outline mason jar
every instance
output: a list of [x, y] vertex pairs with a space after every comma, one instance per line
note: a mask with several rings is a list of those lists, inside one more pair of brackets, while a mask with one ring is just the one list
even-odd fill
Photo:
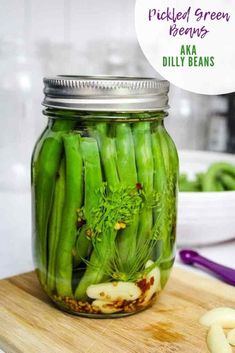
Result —
[[48, 118], [48, 125], [40, 137], [34, 150], [32, 161], [32, 191], [34, 256], [38, 276], [43, 289], [59, 308], [74, 314], [90, 317], [117, 317], [129, 315], [142, 310], [151, 305], [165, 286], [174, 262], [177, 204], [178, 155], [174, 144], [164, 127], [164, 119], [167, 115], [169, 82], [150, 78], [57, 76], [44, 79], [45, 93], [43, 114]]

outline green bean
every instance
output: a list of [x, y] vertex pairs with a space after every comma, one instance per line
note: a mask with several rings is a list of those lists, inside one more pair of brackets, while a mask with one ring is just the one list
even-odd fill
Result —
[[235, 166], [232, 165], [224, 162], [218, 162], [220, 163], [215, 163], [212, 165], [210, 167], [207, 172], [204, 176], [202, 184], [203, 190], [204, 191], [206, 192], [215, 191], [217, 190], [217, 180], [221, 174], [225, 172], [234, 177], [235, 177]]
[[[135, 150], [131, 127], [129, 123], [119, 123], [116, 127], [116, 140], [117, 158], [118, 162], [117, 164], [120, 181], [123, 186], [126, 187], [136, 188], [137, 180], [137, 175], [135, 159]], [[139, 218], [138, 214], [134, 215], [131, 223], [127, 225], [126, 229], [119, 232], [117, 241], [118, 243], [119, 256], [123, 267], [122, 270], [126, 272], [130, 271], [130, 267], [133, 263], [133, 261], [136, 255], [136, 246]]]
[[80, 283], [79, 283], [75, 292], [75, 298], [79, 300], [84, 300], [87, 298], [86, 291], [89, 285], [99, 283], [104, 280], [106, 275], [105, 270], [106, 266], [113, 257], [114, 253], [113, 251], [114, 247], [113, 245], [117, 232], [114, 230], [102, 235], [102, 240], [96, 244], [96, 246], [92, 253], [89, 263], [87, 266], [85, 273], [81, 279]]
[[155, 257], [161, 257], [161, 282], [163, 288], [169, 276], [169, 272], [172, 267], [172, 265], [174, 258], [174, 253], [173, 249], [175, 240], [176, 220], [176, 208], [177, 192], [178, 170], [179, 169], [177, 152], [174, 144], [162, 124], [159, 124], [153, 134], [154, 149], [156, 153], [155, 158], [155, 179], [156, 191], [158, 191], [160, 196], [160, 206], [158, 210], [155, 225], [159, 231], [160, 243], [158, 243], [157, 253]]
[[120, 181], [124, 186], [129, 187], [129, 186], [135, 188], [137, 181], [137, 174], [135, 160], [135, 154], [134, 143], [131, 128], [128, 123], [119, 123], [116, 127], [116, 139], [117, 161], [118, 161], [117, 165]]
[[76, 121], [72, 119], [60, 119], [62, 120], [57, 120], [53, 121], [53, 122], [51, 130], [54, 132], [65, 132], [69, 131], [75, 127], [76, 123]]
[[[164, 162], [164, 158], [159, 137], [159, 122], [155, 124], [154, 125], [153, 130], [151, 138], [153, 154], [154, 166], [153, 181], [154, 179], [154, 190], [161, 195], [166, 188], [166, 171]], [[156, 222], [157, 218], [157, 211], [155, 207], [153, 214], [154, 216], [154, 222]]]
[[[189, 180], [186, 174], [181, 174], [179, 177], [179, 190], [182, 192], [201, 192], [202, 190], [202, 179], [204, 175], [203, 173], [197, 173], [195, 178], [193, 180]], [[173, 146], [174, 148], [176, 147], [174, 146]], [[177, 159], [178, 161], [178, 156]]]
[[224, 188], [223, 189], [230, 191], [234, 191], [235, 189], [235, 177], [232, 176], [228, 174], [224, 173], [222, 174], [221, 174], [219, 178]]
[[45, 285], [46, 281], [47, 261], [47, 235], [48, 225], [53, 199], [54, 190], [56, 179], [56, 175], [58, 171], [62, 152], [62, 142], [61, 135], [57, 133], [47, 137], [44, 141], [35, 166], [35, 188], [36, 220], [37, 238], [39, 253], [37, 259], [39, 266], [39, 275], [42, 285]]
[[162, 136], [163, 138], [165, 135], [165, 140], [168, 147], [169, 159], [169, 163], [168, 186], [168, 209], [166, 213], [168, 216], [168, 231], [169, 233], [168, 238], [170, 244], [168, 250], [168, 254], [172, 253], [172, 249], [174, 248], [176, 232], [177, 210], [177, 198], [178, 190], [179, 168], [179, 160], [177, 150], [175, 145], [172, 139], [164, 128]]
[[[85, 272], [79, 283], [75, 292], [75, 297], [80, 300], [86, 298], [86, 293], [87, 287], [91, 284], [99, 283], [103, 279], [105, 278], [105, 269], [113, 257], [114, 242], [117, 232], [118, 231], [112, 230], [107, 230], [108, 233], [102, 234], [101, 242], [97, 241], [95, 249], [92, 252], [90, 260]], [[94, 133], [99, 144], [102, 163], [106, 180], [109, 188], [113, 190], [117, 188], [119, 184], [119, 180], [116, 163], [117, 159], [115, 143], [112, 137], [108, 136], [108, 127], [106, 123], [98, 123], [96, 129]]]
[[50, 292], [54, 291], [56, 283], [56, 256], [61, 226], [63, 209], [65, 192], [65, 165], [64, 160], [62, 160], [58, 174], [55, 187], [55, 192], [53, 205], [51, 217], [49, 225], [48, 240], [48, 267], [47, 288]]
[[[150, 122], [138, 122], [133, 125], [133, 131], [135, 146], [136, 161], [137, 167], [138, 177], [138, 181], [143, 189], [147, 201], [152, 197], [153, 191], [153, 163], [154, 165], [151, 141]], [[151, 205], [144, 204], [143, 210], [140, 214], [138, 234], [138, 244], [139, 242], [141, 247], [150, 237], [153, 223], [153, 218], [152, 209]]]
[[85, 175], [85, 202], [84, 213], [86, 222], [86, 226], [83, 226], [78, 238], [76, 245], [76, 265], [78, 265], [82, 259], [86, 257], [88, 252], [89, 246], [91, 245], [91, 241], [86, 237], [86, 232], [89, 228], [89, 224], [91, 223], [93, 217], [92, 210], [98, 207], [99, 201], [99, 196], [98, 192], [102, 186], [102, 173], [100, 161], [99, 151], [96, 140], [93, 138], [81, 138], [81, 146], [84, 165]]
[[222, 192], [220, 191], [225, 191], [224, 185], [223, 184], [221, 180], [217, 179], [215, 182], [215, 190], [213, 191]]
[[53, 125], [52, 131], [49, 130], [49, 126], [45, 129], [44, 134], [40, 139], [34, 152], [32, 162], [33, 169], [32, 177], [33, 185], [35, 185], [32, 194], [35, 199], [35, 209], [33, 209], [33, 217], [35, 218], [36, 230], [36, 240], [38, 252], [35, 255], [38, 266], [40, 280], [43, 286], [46, 284], [47, 258], [47, 241], [48, 223], [53, 202], [53, 197], [56, 179], [56, 175], [58, 171], [63, 148], [62, 135], [64, 131], [68, 131], [75, 125], [74, 121], [61, 120], [55, 122]]
[[81, 207], [83, 199], [83, 170], [82, 159], [80, 147], [80, 136], [77, 134], [68, 134], [63, 137], [65, 152], [65, 175], [66, 179], [65, 186], [65, 201], [63, 211], [60, 236], [57, 253], [56, 284], [58, 295], [63, 296], [72, 296], [72, 252], [76, 241], [77, 225], [77, 210]]
[[[165, 133], [167, 140], [169, 150], [169, 154], [170, 160], [169, 159], [171, 171], [174, 178], [173, 183], [178, 190], [179, 169], [179, 159], [177, 149], [175, 144], [171, 137], [165, 129]], [[200, 179], [202, 176], [201, 172], [197, 174], [197, 179], [200, 180]], [[199, 181], [197, 182], [199, 183]]]
[[196, 181], [198, 180], [188, 180], [186, 175], [184, 174], [180, 176], [179, 183], [179, 187], [181, 192], [197, 192], [201, 191], [200, 188], [200, 184]]
[[115, 140], [112, 137], [108, 136], [108, 125], [105, 123], [99, 123], [96, 127], [95, 135], [97, 139], [99, 144], [102, 163], [104, 170], [105, 177], [109, 187], [113, 189], [117, 188], [119, 184], [119, 178], [117, 168], [117, 156], [115, 144]]
[[159, 194], [160, 200], [158, 210], [155, 208], [154, 213], [155, 227], [157, 224], [159, 231], [159, 235], [162, 241], [163, 251], [163, 257], [167, 256], [167, 253], [171, 253], [171, 249], [169, 249], [169, 235], [167, 218], [168, 216], [168, 198], [167, 194], [169, 186], [169, 174], [170, 168], [169, 155], [169, 151], [167, 143], [165, 134], [165, 130], [161, 123], [157, 123], [155, 126], [155, 130], [152, 134], [152, 144], [154, 160], [154, 190]]

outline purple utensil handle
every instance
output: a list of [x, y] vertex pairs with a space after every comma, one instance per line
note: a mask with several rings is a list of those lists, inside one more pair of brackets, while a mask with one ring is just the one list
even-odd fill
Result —
[[213, 273], [218, 277], [225, 282], [234, 286], [235, 286], [235, 270], [225, 266], [223, 266], [208, 259], [202, 256], [198, 253], [195, 251], [189, 249], [185, 249], [180, 251], [180, 257], [183, 262], [190, 265], [197, 264], [205, 268]]

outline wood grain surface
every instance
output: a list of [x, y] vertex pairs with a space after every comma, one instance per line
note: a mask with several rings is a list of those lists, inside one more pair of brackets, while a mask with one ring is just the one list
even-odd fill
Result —
[[81, 318], [64, 313], [56, 309], [41, 289], [37, 279], [35, 273], [28, 273], [0, 281], [0, 348], [7, 353], [66, 353], [70, 352], [77, 353], [206, 353], [207, 349], [205, 341], [206, 329], [199, 324], [198, 320], [205, 311], [212, 308], [225, 305], [235, 307], [235, 288], [207, 278], [201, 277], [181, 269], [175, 268], [168, 284], [153, 307], [141, 313], [126, 318], [101, 320]]

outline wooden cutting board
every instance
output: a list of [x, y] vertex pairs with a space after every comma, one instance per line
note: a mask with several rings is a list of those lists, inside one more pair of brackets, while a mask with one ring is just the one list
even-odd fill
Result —
[[81, 318], [64, 313], [55, 308], [40, 288], [35, 273], [28, 273], [0, 281], [0, 348], [7, 353], [139, 353], [207, 353], [205, 339], [207, 330], [198, 323], [200, 316], [207, 310], [219, 306], [235, 306], [235, 288], [221, 283], [219, 281], [197, 276], [181, 269], [175, 268], [167, 287], [160, 296], [158, 302], [150, 309], [127, 318], [102, 320]]

